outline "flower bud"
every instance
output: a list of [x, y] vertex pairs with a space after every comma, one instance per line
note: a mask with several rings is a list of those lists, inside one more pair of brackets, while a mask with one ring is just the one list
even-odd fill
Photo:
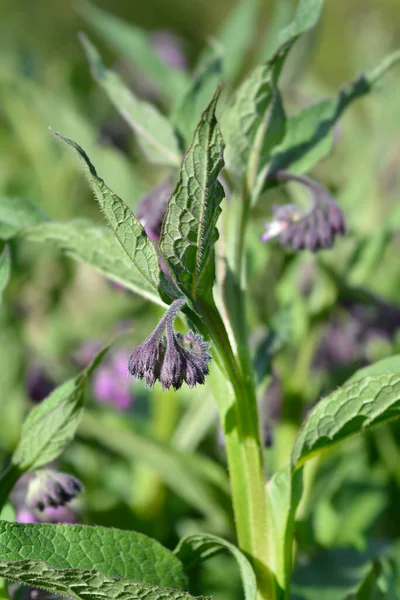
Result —
[[42, 511], [49, 507], [56, 508], [63, 506], [72, 500], [83, 491], [83, 487], [79, 480], [71, 475], [47, 469], [43, 469], [35, 472], [28, 485], [26, 496], [26, 506], [30, 509], [34, 509]]

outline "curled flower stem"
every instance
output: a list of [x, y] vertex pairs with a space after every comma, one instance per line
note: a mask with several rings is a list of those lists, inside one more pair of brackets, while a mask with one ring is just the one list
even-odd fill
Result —
[[299, 183], [307, 187], [312, 194], [314, 203], [315, 204], [317, 196], [318, 197], [322, 198], [329, 203], [333, 201], [332, 196], [328, 193], [326, 189], [310, 178], [306, 176], [302, 176], [294, 174], [288, 172], [283, 170], [279, 170], [274, 174], [274, 178], [281, 182], [294, 181]]

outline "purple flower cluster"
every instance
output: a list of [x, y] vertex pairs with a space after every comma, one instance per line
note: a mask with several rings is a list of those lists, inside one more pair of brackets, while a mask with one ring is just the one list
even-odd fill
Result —
[[332, 247], [336, 236], [345, 234], [345, 224], [342, 211], [334, 199], [327, 191], [314, 181], [306, 177], [298, 176], [279, 171], [275, 175], [276, 179], [283, 181], [295, 181], [306, 186], [312, 195], [312, 206], [306, 213], [298, 207], [290, 204], [274, 207], [274, 219], [265, 224], [266, 229], [261, 239], [265, 242], [278, 235], [281, 244], [296, 250], [307, 249], [313, 251]]
[[130, 374], [139, 379], [143, 379], [150, 388], [156, 381], [160, 381], [163, 389], [179, 389], [184, 382], [191, 388], [198, 384], [204, 384], [205, 376], [209, 373], [208, 362], [212, 359], [208, 353], [209, 345], [200, 334], [196, 334], [191, 331], [185, 334], [175, 333], [173, 327], [174, 319], [187, 300], [180, 299], [173, 302], [151, 335], [141, 344], [134, 349], [130, 357], [128, 366]]

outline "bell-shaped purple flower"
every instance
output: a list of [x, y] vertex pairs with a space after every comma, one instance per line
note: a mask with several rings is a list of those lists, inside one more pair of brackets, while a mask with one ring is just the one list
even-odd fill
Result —
[[329, 248], [333, 245], [336, 236], [345, 234], [345, 224], [342, 211], [334, 199], [327, 191], [314, 181], [306, 177], [294, 175], [279, 170], [274, 177], [281, 181], [294, 181], [306, 185], [312, 196], [312, 207], [307, 211], [303, 211], [298, 207], [290, 204], [274, 208], [274, 219], [265, 224], [266, 229], [261, 239], [266, 242], [274, 237], [278, 237], [282, 245], [290, 247], [295, 250], [307, 249], [313, 251]]
[[191, 331], [186, 334], [175, 333], [173, 327], [174, 320], [186, 301], [182, 298], [173, 302], [156, 328], [144, 342], [134, 349], [129, 360], [129, 372], [138, 379], [144, 379], [150, 388], [156, 381], [160, 381], [163, 389], [179, 389], [185, 381], [189, 387], [194, 387], [197, 383], [204, 384], [205, 376], [209, 373], [208, 362], [212, 359], [208, 352], [210, 345], [203, 340], [202, 336]]

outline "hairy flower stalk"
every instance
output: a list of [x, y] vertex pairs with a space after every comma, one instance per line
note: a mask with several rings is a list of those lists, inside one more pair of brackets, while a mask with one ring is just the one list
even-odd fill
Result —
[[273, 207], [275, 218], [265, 224], [266, 229], [261, 239], [265, 243], [274, 237], [279, 237], [281, 244], [296, 250], [307, 249], [313, 251], [332, 247], [336, 236], [345, 234], [345, 224], [343, 214], [337, 203], [327, 190], [308, 177], [299, 176], [282, 171], [278, 171], [274, 177], [280, 181], [295, 181], [307, 187], [311, 194], [312, 198], [311, 208], [305, 212], [295, 205], [290, 204]]
[[173, 326], [176, 316], [187, 301], [183, 299], [179, 299], [173, 302], [154, 330], [147, 339], [134, 349], [130, 357], [128, 365], [130, 374], [138, 379], [144, 379], [147, 386], [152, 387], [156, 381], [160, 381], [163, 389], [179, 389], [184, 382], [191, 388], [198, 384], [203, 384], [209, 371], [208, 366], [211, 357], [208, 353], [209, 345], [200, 334], [195, 334], [191, 331], [185, 334], [175, 333]]

